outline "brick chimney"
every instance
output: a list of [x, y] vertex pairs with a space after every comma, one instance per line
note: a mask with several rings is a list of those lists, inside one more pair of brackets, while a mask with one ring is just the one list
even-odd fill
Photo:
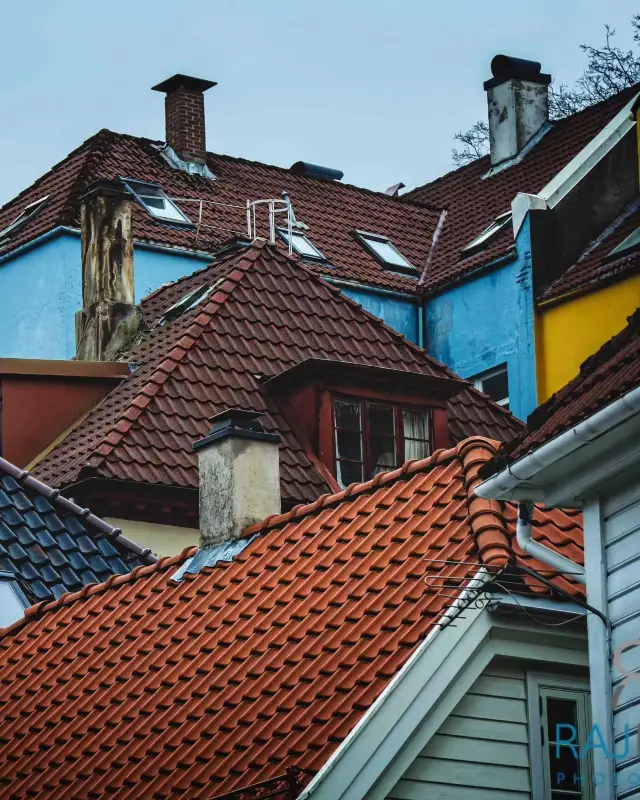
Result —
[[259, 420], [260, 413], [231, 408], [211, 418], [213, 424], [209, 435], [193, 444], [198, 455], [200, 523], [200, 548], [205, 548], [240, 538], [245, 528], [271, 515], [280, 513], [279, 436], [265, 432]]
[[206, 148], [204, 92], [217, 84], [213, 82], [180, 74], [177, 74], [151, 88], [154, 90], [165, 93], [165, 115], [166, 141], [184, 161], [204, 164], [206, 160]]
[[492, 78], [484, 83], [488, 104], [491, 162], [492, 166], [516, 156], [542, 127], [547, 123], [549, 118], [548, 103], [548, 86], [551, 81], [551, 75], [541, 73], [541, 63], [502, 55], [496, 55], [491, 61]]
[[133, 244], [131, 196], [118, 181], [99, 180], [94, 183], [82, 198], [81, 215], [82, 284], [83, 308], [76, 315], [76, 358], [83, 361], [106, 361], [115, 359], [117, 354], [136, 334], [139, 324], [139, 317], [134, 298]]

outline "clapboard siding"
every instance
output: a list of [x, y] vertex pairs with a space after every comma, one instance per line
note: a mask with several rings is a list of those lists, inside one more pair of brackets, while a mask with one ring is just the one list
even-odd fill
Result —
[[531, 800], [526, 695], [526, 677], [524, 669], [493, 663], [473, 685], [419, 756], [413, 762], [388, 796], [389, 800], [519, 800]]
[[[607, 592], [608, 615], [612, 625], [612, 645], [614, 650], [629, 641], [637, 641], [640, 628], [640, 490], [637, 486], [609, 496], [602, 504], [603, 540], [606, 557]], [[628, 681], [614, 709], [614, 734], [616, 738], [616, 751], [620, 754], [625, 753], [625, 725], [633, 732], [629, 739], [629, 756], [616, 761], [618, 797], [625, 797], [632, 794], [640, 771], [636, 757], [637, 749], [636, 729], [640, 719], [640, 681]], [[640, 648], [632, 648], [623, 654], [621, 661], [627, 671], [640, 671]], [[619, 684], [620, 679], [615, 668], [612, 676], [614, 688]]]

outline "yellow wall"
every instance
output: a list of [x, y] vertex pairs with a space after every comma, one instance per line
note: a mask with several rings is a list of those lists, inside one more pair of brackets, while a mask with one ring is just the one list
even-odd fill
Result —
[[640, 305], [640, 275], [635, 275], [618, 283], [548, 308], [539, 307], [536, 319], [536, 361], [538, 401], [543, 402], [576, 375], [583, 361], [598, 350], [600, 346], [623, 328], [627, 319]]
[[111, 526], [120, 528], [125, 536], [144, 547], [149, 547], [157, 556], [168, 556], [180, 554], [186, 547], [197, 545], [199, 540], [199, 530], [175, 526], [149, 523], [116, 518], [104, 518]]

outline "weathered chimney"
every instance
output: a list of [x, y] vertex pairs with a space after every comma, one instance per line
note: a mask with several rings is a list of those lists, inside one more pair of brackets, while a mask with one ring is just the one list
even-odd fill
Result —
[[204, 164], [206, 160], [205, 114], [203, 93], [214, 86], [215, 82], [179, 74], [177, 74], [151, 88], [155, 90], [165, 93], [165, 115], [166, 141], [184, 161]]
[[496, 165], [517, 155], [548, 120], [548, 86], [551, 80], [551, 75], [542, 73], [540, 63], [497, 54], [491, 62], [492, 78], [484, 83], [488, 102], [491, 164]]
[[134, 299], [133, 249], [131, 196], [118, 181], [101, 180], [94, 183], [82, 198], [81, 217], [82, 280], [83, 308], [76, 315], [76, 356], [79, 361], [106, 361], [114, 359], [119, 350], [133, 338], [138, 329], [139, 318]]
[[199, 474], [200, 548], [211, 547], [226, 541], [239, 539], [246, 527], [271, 515], [280, 513], [279, 436], [265, 432], [259, 420], [260, 413], [242, 410], [230, 409], [211, 418], [213, 424], [209, 435], [193, 444], [198, 456]]

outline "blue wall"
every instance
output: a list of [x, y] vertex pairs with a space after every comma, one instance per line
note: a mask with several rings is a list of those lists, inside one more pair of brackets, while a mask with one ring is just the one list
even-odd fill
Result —
[[[80, 237], [62, 233], [0, 264], [0, 357], [52, 359], [67, 359], [75, 356], [75, 314], [82, 306]], [[134, 256], [135, 292], [137, 302], [159, 286], [189, 274], [207, 264], [208, 260], [136, 247]]]
[[371, 291], [340, 287], [343, 293], [358, 303], [368, 311], [381, 319], [388, 325], [405, 336], [409, 340], [415, 343], [419, 343], [419, 326], [420, 314], [418, 305], [410, 300]]
[[508, 371], [510, 410], [523, 420], [536, 406], [535, 350], [531, 258], [528, 218], [520, 229], [516, 243], [517, 255], [514, 261], [478, 276], [430, 299], [427, 305], [427, 351], [465, 379], [506, 362]]

